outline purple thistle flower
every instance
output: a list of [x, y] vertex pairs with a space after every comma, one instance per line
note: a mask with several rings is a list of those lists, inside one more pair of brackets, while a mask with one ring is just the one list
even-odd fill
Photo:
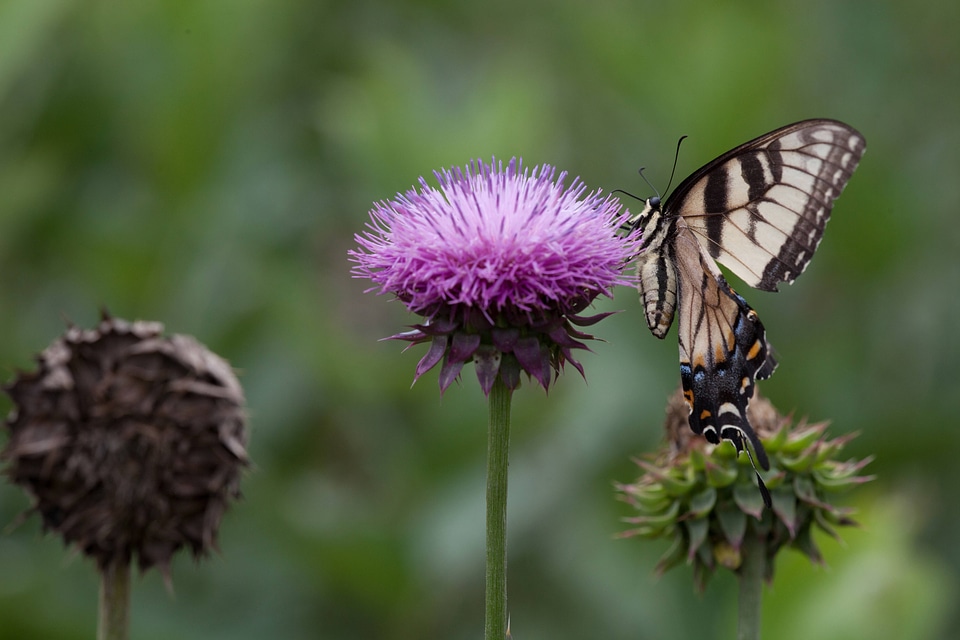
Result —
[[626, 238], [616, 233], [629, 215], [616, 198], [595, 192], [584, 195], [586, 188], [578, 179], [565, 188], [566, 171], [555, 178], [555, 168], [545, 165], [529, 170], [514, 158], [506, 166], [493, 160], [489, 166], [478, 159], [466, 167], [436, 172], [440, 190], [420, 178], [420, 186], [374, 206], [367, 232], [355, 235], [360, 248], [349, 252], [354, 277], [370, 279], [377, 285], [368, 290], [395, 294], [413, 312], [426, 318], [425, 322], [390, 338], [432, 345], [416, 368], [415, 380], [443, 360], [439, 380], [442, 392], [457, 378], [466, 361], [473, 359], [482, 389], [488, 394], [498, 374], [510, 390], [519, 386], [521, 369], [547, 389], [554, 371], [558, 374], [567, 360], [583, 374], [582, 366], [571, 356], [571, 349], [588, 348], [582, 341], [593, 337], [574, 327], [591, 325], [610, 314], [578, 316], [599, 294], [611, 295], [612, 286], [634, 284], [622, 271], [640, 247], [636, 234]]

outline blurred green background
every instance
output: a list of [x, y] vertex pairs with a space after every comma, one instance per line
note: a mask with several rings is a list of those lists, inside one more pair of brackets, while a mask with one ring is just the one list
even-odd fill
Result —
[[[960, 534], [957, 402], [960, 395], [960, 230], [960, 3], [945, 1], [598, 2], [219, 0], [146, 1], [0, 0], [0, 370], [7, 381], [71, 321], [90, 327], [102, 305], [119, 317], [162, 320], [169, 331], [193, 334], [240, 369], [250, 408], [252, 470], [221, 531], [222, 554], [200, 565], [182, 557], [173, 566], [174, 596], [153, 572], [135, 581], [132, 636], [137, 639], [476, 639], [482, 632], [485, 405], [471, 371], [440, 399], [434, 372], [409, 388], [421, 351], [377, 340], [414, 321], [397, 302], [363, 292], [369, 283], [351, 279], [346, 255], [373, 202], [407, 189], [422, 173], [491, 156], [557, 165], [594, 187], [649, 193], [635, 172], [640, 165], [661, 190], [667, 183], [677, 137], [687, 133], [677, 172], [683, 175], [736, 144], [799, 118], [832, 116], [858, 127], [868, 139], [867, 155], [840, 201], [816, 259], [799, 282], [776, 296], [740, 288], [764, 320], [782, 367], [761, 389], [784, 411], [833, 421], [833, 433], [860, 431], [849, 455], [875, 455], [876, 482], [848, 496], [864, 527], [822, 544], [830, 569], [815, 568], [794, 552], [784, 552], [764, 602], [766, 638], [950, 639], [960, 636]], [[678, 383], [676, 336], [659, 343], [646, 329], [635, 293], [625, 289], [599, 307], [626, 311], [594, 327], [602, 339], [584, 359], [588, 384], [570, 370], [547, 395], [529, 383], [516, 393], [509, 510], [510, 606], [514, 636], [521, 640], [730, 638], [735, 629], [736, 581], [721, 575], [698, 597], [684, 566], [657, 580], [651, 572], [666, 543], [614, 539], [628, 513], [611, 488], [638, 475], [630, 458], [657, 447], [665, 399]], [[92, 638], [98, 585], [92, 565], [41, 534], [34, 518], [0, 537], [0, 640]], [[29, 504], [20, 490], [0, 482], [0, 528]]]

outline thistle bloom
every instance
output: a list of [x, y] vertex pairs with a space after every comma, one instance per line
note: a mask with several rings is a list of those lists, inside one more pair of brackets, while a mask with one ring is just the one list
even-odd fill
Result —
[[502, 163], [474, 161], [466, 167], [436, 172], [439, 190], [420, 178], [420, 187], [374, 206], [367, 232], [355, 236], [360, 248], [349, 252], [355, 277], [372, 279], [378, 293], [394, 293], [413, 313], [423, 316], [426, 321], [389, 338], [432, 345], [416, 367], [415, 380], [442, 361], [439, 382], [442, 392], [458, 377], [464, 364], [473, 359], [482, 389], [488, 395], [498, 375], [511, 391], [519, 385], [521, 369], [547, 389], [553, 373], [558, 373], [568, 361], [583, 374], [583, 369], [571, 353], [593, 337], [577, 329], [600, 321], [607, 313], [586, 317], [578, 315], [600, 294], [609, 295], [613, 286], [632, 284], [621, 271], [638, 249], [638, 237], [621, 237], [616, 233], [628, 215], [616, 198], [595, 192], [584, 195], [585, 186], [577, 179], [567, 188], [563, 183], [567, 174], [547, 165], [528, 170], [515, 158], [504, 167]]

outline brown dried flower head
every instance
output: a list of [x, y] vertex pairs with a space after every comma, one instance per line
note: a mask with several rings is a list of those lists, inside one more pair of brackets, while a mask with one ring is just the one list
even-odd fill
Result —
[[39, 369], [21, 374], [5, 388], [15, 404], [5, 423], [11, 437], [1, 455], [7, 463], [6, 474], [30, 495], [45, 527], [96, 561], [101, 568], [136, 559], [142, 571], [157, 566], [166, 576], [172, 554], [187, 546], [198, 559], [216, 547], [217, 532], [226, 507], [239, 496], [239, 479], [247, 462], [244, 402], [242, 390], [229, 364], [189, 336], [162, 336], [163, 325], [152, 322], [128, 322], [105, 315], [99, 325], [90, 331], [72, 327], [38, 356]]

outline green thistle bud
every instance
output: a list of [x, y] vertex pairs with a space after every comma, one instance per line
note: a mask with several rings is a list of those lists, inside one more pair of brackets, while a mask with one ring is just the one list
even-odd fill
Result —
[[673, 542], [656, 567], [659, 574], [684, 561], [692, 565], [697, 589], [702, 590], [718, 566], [738, 572], [743, 560], [742, 550], [745, 538], [760, 540], [765, 547], [767, 581], [772, 580], [773, 560], [783, 546], [793, 546], [817, 564], [823, 560], [811, 534], [815, 526], [837, 539], [836, 527], [856, 525], [850, 509], [830, 504], [831, 496], [873, 479], [859, 473], [872, 459], [840, 461], [836, 458], [853, 435], [830, 439], [825, 434], [828, 423], [792, 424], [790, 419], [780, 415], [769, 401], [757, 395], [749, 406], [748, 417], [770, 457], [771, 467], [764, 480], [772, 496], [773, 510], [765, 509], [748, 457], [738, 455], [733, 445], [726, 440], [715, 446], [693, 435], [688, 426], [687, 407], [679, 391], [668, 401], [666, 423], [667, 445], [652, 462], [637, 460], [644, 473], [635, 483], [616, 486], [622, 499], [635, 508], [638, 514], [625, 520], [634, 526], [620, 537], [671, 538]]

